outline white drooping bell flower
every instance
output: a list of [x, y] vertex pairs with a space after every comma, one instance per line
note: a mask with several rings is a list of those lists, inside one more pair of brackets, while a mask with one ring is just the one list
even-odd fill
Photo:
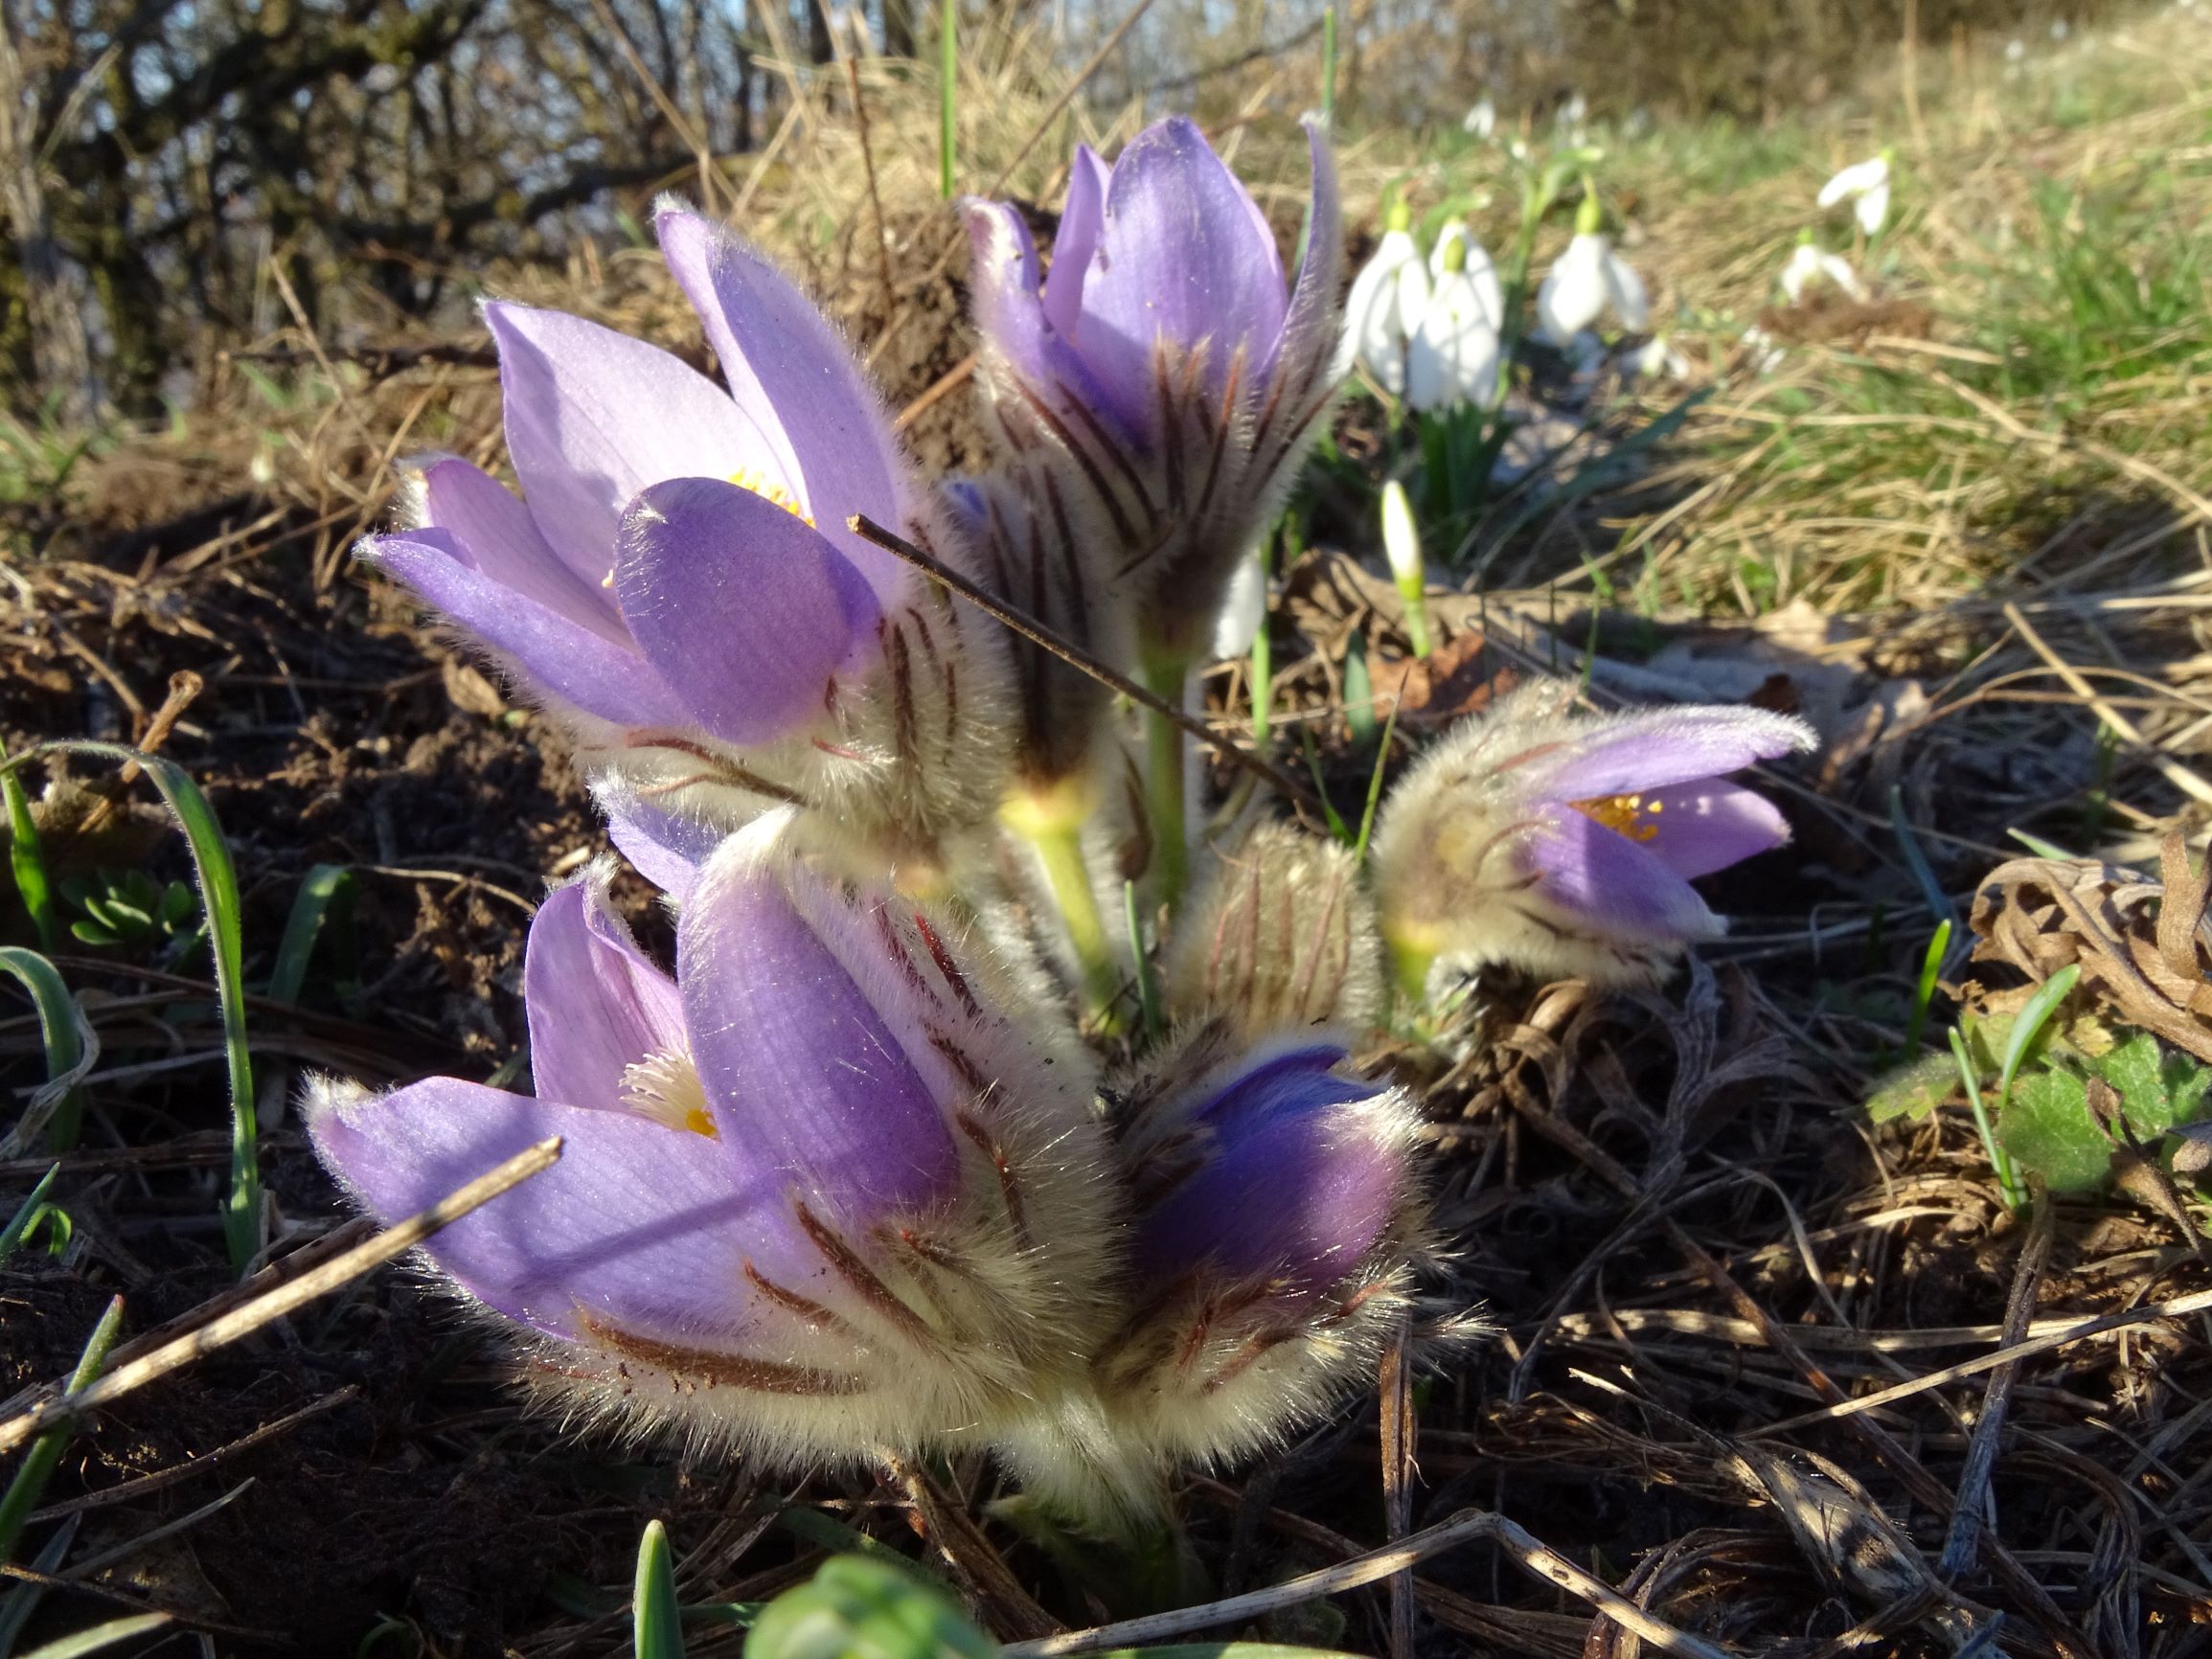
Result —
[[1571, 241], [1547, 274], [1537, 297], [1540, 334], [1549, 343], [1564, 351], [1580, 331], [1593, 326], [1609, 307], [1625, 330], [1641, 330], [1649, 321], [1649, 298], [1640, 277], [1615, 254], [1602, 229], [1602, 208], [1595, 191], [1586, 187]]
[[1451, 221], [1440, 233], [1432, 258], [1432, 291], [1407, 352], [1406, 398], [1412, 408], [1425, 411], [1469, 403], [1489, 409], [1500, 397], [1502, 294], [1494, 265], [1463, 222]]
[[1863, 299], [1863, 288], [1848, 261], [1818, 246], [1811, 231], [1807, 230], [1802, 235], [1780, 277], [1780, 284], [1789, 302], [1796, 306], [1807, 287], [1824, 283], [1831, 284], [1853, 300]]
[[1687, 357], [1666, 333], [1655, 335], [1638, 350], [1632, 361], [1636, 375], [1647, 378], [1682, 380], [1688, 378], [1692, 372], [1692, 365]]
[[1381, 494], [1381, 527], [1384, 548], [1395, 584], [1405, 606], [1405, 625], [1415, 658], [1426, 658], [1432, 649], [1425, 601], [1425, 574], [1418, 530], [1404, 488], [1397, 479], [1386, 480]]
[[1462, 121], [1465, 132], [1480, 141], [1488, 141], [1494, 135], [1498, 114], [1494, 102], [1486, 96], [1471, 107]]
[[1409, 206], [1400, 197], [1389, 208], [1385, 232], [1373, 257], [1356, 277], [1347, 300], [1338, 373], [1348, 372], [1355, 360], [1363, 365], [1391, 397], [1405, 395], [1407, 347], [1430, 302], [1430, 275], [1411, 236]]
[[1869, 237], [1876, 235], [1886, 220], [1891, 190], [1890, 174], [1892, 152], [1887, 148], [1874, 158], [1844, 168], [1828, 180], [1817, 195], [1816, 204], [1823, 210], [1850, 201], [1857, 220], [1862, 232]]

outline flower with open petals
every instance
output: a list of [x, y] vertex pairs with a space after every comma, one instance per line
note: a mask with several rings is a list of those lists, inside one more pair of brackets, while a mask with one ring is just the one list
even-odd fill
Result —
[[1502, 292], [1493, 262], [1463, 222], [1453, 220], [1443, 227], [1431, 254], [1432, 292], [1409, 349], [1406, 397], [1411, 407], [1425, 411], [1471, 403], [1488, 409], [1501, 398], [1501, 336], [1504, 315]]
[[1114, 1131], [1135, 1205], [1133, 1311], [1103, 1350], [1098, 1368], [1102, 1399], [1126, 1441], [1161, 1462], [1229, 1457], [1276, 1440], [1372, 1375], [1377, 1353], [1408, 1310], [1425, 1213], [1416, 1159], [1418, 1114], [1404, 1090], [1346, 1075], [1346, 1047], [1329, 1035], [1290, 1034], [1244, 1051], [1218, 1026], [1201, 1026], [1115, 1099]]
[[1878, 234], [1886, 218], [1891, 191], [1891, 153], [1886, 150], [1875, 157], [1840, 170], [1825, 183], [1816, 197], [1816, 205], [1823, 210], [1849, 201], [1859, 228], [1869, 237]]
[[1826, 283], [1854, 300], [1863, 298], [1863, 290], [1850, 262], [1839, 256], [1820, 248], [1808, 232], [1796, 245], [1779, 279], [1786, 297], [1794, 306], [1809, 286]]
[[565, 313], [494, 302], [485, 312], [499, 352], [507, 446], [523, 498], [460, 458], [433, 459], [421, 467], [410, 528], [368, 541], [362, 552], [491, 651], [577, 740], [586, 772], [656, 788], [726, 829], [781, 801], [818, 807], [817, 824], [855, 827], [880, 840], [926, 843], [945, 829], [980, 821], [996, 802], [1001, 657], [995, 633], [847, 526], [855, 512], [931, 541], [927, 499], [912, 485], [884, 413], [850, 352], [815, 307], [756, 252], [696, 215], [668, 209], [658, 218], [662, 250], [722, 363], [726, 389], [658, 348]]
[[1235, 565], [1277, 510], [1333, 397], [1342, 232], [1332, 162], [1318, 124], [1307, 125], [1313, 173], [1307, 257], [1288, 291], [1275, 234], [1254, 201], [1191, 121], [1174, 117], [1138, 134], [1110, 167], [1086, 148], [1079, 148], [1047, 279], [1021, 216], [1006, 204], [968, 204], [982, 379], [1003, 446], [1014, 455], [1048, 455], [1063, 509], [1080, 513], [1100, 593], [1134, 609], [1141, 650], [1187, 666], [1201, 657]]
[[1092, 1394], [1083, 1358], [1109, 1324], [1117, 1247], [1108, 1155], [1091, 1111], [1090, 1070], [1074, 1045], [1008, 1016], [984, 965], [912, 905], [823, 879], [783, 853], [787, 814], [773, 814], [729, 839], [699, 873], [678, 924], [673, 980], [643, 957], [591, 881], [556, 891], [534, 920], [524, 970], [536, 1098], [440, 1077], [379, 1097], [327, 1081], [310, 1090], [305, 1116], [318, 1155], [365, 1208], [388, 1221], [423, 1208], [520, 1149], [556, 1134], [565, 1143], [558, 1165], [437, 1234], [424, 1248], [432, 1266], [522, 1340], [531, 1379], [560, 1403], [787, 1466], [864, 1461], [880, 1444], [910, 1450], [1000, 1442], [1016, 1419], [1041, 1443], [1060, 1398]]
[[1587, 193], [1578, 211], [1576, 233], [1547, 274], [1537, 295], [1540, 335], [1554, 346], [1564, 349], [1579, 332], [1593, 326], [1609, 308], [1627, 330], [1642, 330], [1649, 321], [1649, 299], [1641, 279], [1615, 252], [1601, 229], [1602, 214], [1595, 193]]
[[1341, 373], [1357, 359], [1393, 398], [1404, 395], [1407, 348], [1426, 310], [1431, 293], [1430, 275], [1410, 234], [1411, 214], [1405, 201], [1393, 201], [1387, 227], [1372, 258], [1356, 276], [1346, 302]]
[[1725, 927], [1689, 882], [1786, 842], [1789, 824], [1763, 796], [1726, 780], [1727, 774], [1815, 744], [1812, 729], [1794, 716], [1740, 707], [1693, 707], [1596, 715], [1576, 711], [1572, 684], [1538, 679], [1444, 737], [1397, 785], [1381, 812], [1372, 846], [1381, 928], [1406, 989], [1418, 995], [1435, 966], [1453, 970], [1499, 964], [1535, 974], [1630, 984], [1656, 979], [1689, 943], [1720, 936]]

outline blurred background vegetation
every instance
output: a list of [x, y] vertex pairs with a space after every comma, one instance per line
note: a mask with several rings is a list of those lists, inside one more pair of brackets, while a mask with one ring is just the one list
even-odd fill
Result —
[[[942, 11], [904, 0], [0, 0], [0, 197], [15, 257], [0, 261], [0, 371], [14, 408], [78, 426], [103, 402], [132, 418], [204, 402], [225, 350], [293, 325], [337, 343], [382, 337], [410, 320], [462, 321], [472, 271], [490, 260], [562, 259], [587, 235], [617, 231], [655, 186], [710, 195], [834, 99], [850, 57], [890, 93], [933, 78]], [[2110, 7], [2102, 0], [1337, 0], [1344, 42], [1339, 105], [1348, 127], [1449, 125], [1484, 96], [1516, 120], [1585, 98], [1594, 116], [1773, 121], [1856, 83], [1910, 38], [1935, 55], [1967, 53], [1983, 36], [2078, 27]], [[1326, 0], [1154, 0], [1081, 93], [1091, 110], [1186, 108], [1230, 120], [1294, 70], [1307, 80]], [[960, 34], [996, 41], [995, 97], [1046, 99], [1127, 20], [1130, 8], [1089, 0], [968, 0]]]

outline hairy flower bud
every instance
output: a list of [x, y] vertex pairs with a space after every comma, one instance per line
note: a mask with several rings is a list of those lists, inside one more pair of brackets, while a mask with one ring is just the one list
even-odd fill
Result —
[[1795, 717], [1736, 706], [1657, 709], [1603, 715], [1576, 711], [1570, 683], [1537, 679], [1445, 736], [1395, 787], [1380, 817], [1372, 848], [1379, 914], [1403, 989], [1418, 999], [1432, 967], [1470, 968], [1496, 963], [1533, 973], [1628, 985], [1659, 978], [1688, 942], [1718, 936], [1725, 927], [1688, 882], [1787, 841], [1788, 823], [1762, 796], [1724, 781], [1724, 774], [1815, 744], [1811, 728]]
[[1249, 1041], [1323, 1025], [1360, 1028], [1375, 1024], [1382, 1011], [1382, 948], [1373, 907], [1351, 850], [1288, 823], [1270, 821], [1255, 826], [1234, 852], [1222, 854], [1177, 922], [1165, 978], [1169, 1010], [1178, 1020], [1218, 1016], [1234, 1034]]

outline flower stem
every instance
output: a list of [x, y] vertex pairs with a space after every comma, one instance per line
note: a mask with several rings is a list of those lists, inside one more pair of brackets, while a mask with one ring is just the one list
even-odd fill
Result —
[[1088, 790], [1063, 784], [1034, 791], [1017, 790], [1001, 808], [1001, 821], [1035, 848], [1081, 972], [1087, 1010], [1094, 1014], [1106, 1014], [1119, 994], [1122, 977], [1112, 950], [1082, 845], [1082, 830], [1089, 815]]
[[[1181, 728], [1155, 711], [1147, 710], [1148, 758], [1146, 790], [1152, 845], [1152, 870], [1156, 901], [1172, 910], [1179, 901], [1188, 877], [1188, 847], [1185, 830], [1184, 737]], [[1149, 651], [1144, 653], [1143, 672], [1148, 688], [1168, 702], [1181, 707], [1187, 676], [1186, 660]]]

